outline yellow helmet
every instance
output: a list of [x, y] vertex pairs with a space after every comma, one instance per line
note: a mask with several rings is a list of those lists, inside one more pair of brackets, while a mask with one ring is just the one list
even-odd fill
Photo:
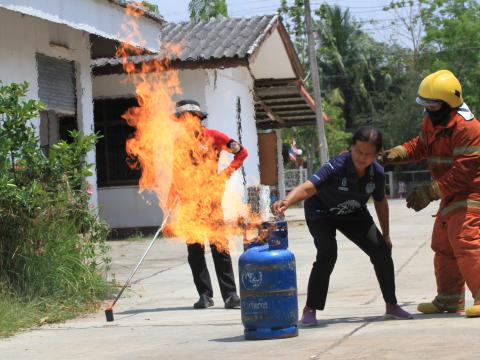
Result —
[[423, 106], [429, 106], [441, 100], [447, 103], [450, 107], [455, 108], [460, 106], [463, 102], [461, 85], [458, 79], [454, 75], [453, 73], [447, 70], [440, 70], [429, 75], [423, 79], [419, 86], [416, 102]]

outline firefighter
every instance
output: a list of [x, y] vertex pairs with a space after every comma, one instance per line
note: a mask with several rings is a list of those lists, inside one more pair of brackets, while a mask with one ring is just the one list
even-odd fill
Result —
[[427, 314], [463, 311], [465, 307], [464, 300], [464, 284], [466, 283], [474, 298], [474, 304], [465, 311], [467, 317], [480, 317], [480, 311], [480, 124], [463, 101], [461, 84], [454, 74], [446, 70], [440, 70], [425, 77], [419, 86], [416, 102], [426, 108], [420, 135], [403, 144], [386, 151], [383, 155], [384, 164], [412, 163], [425, 159], [432, 178], [431, 183], [416, 187], [407, 198], [407, 207], [420, 211], [435, 200], [441, 200], [433, 229], [431, 246], [434, 252], [434, 267], [438, 293], [432, 302], [420, 303], [417, 308], [421, 312]]
[[[202, 178], [216, 178], [217, 185], [217, 193], [208, 197], [192, 199], [182, 199], [182, 189], [175, 189], [175, 180], [168, 198], [178, 198], [181, 205], [188, 205], [189, 220], [200, 222], [203, 229], [215, 226], [216, 230], [212, 233], [218, 237], [209, 239], [215, 270], [226, 309], [239, 308], [241, 300], [237, 294], [231, 258], [229, 253], [228, 242], [222, 230], [224, 218], [221, 204], [225, 183], [235, 170], [240, 167], [248, 154], [246, 149], [238, 142], [232, 139], [222, 132], [210, 129], [200, 125], [201, 121], [207, 118], [207, 114], [201, 108], [198, 102], [191, 100], [183, 100], [176, 103], [175, 119], [182, 121], [187, 113], [194, 116], [199, 123], [194, 128], [193, 140], [188, 155], [182, 159], [188, 158], [190, 162], [190, 171], [185, 171], [174, 169], [174, 177], [188, 176], [187, 180], [179, 183], [200, 187], [200, 191], [215, 191], [211, 188], [207, 188], [210, 179]], [[212, 285], [205, 259], [205, 251], [204, 238], [200, 239], [187, 239], [188, 259], [195, 285], [200, 298], [193, 306], [196, 310], [214, 306]], [[222, 150], [232, 153], [234, 157], [230, 165], [219, 174], [217, 172], [219, 158]], [[175, 235], [175, 221], [169, 227], [171, 235]], [[185, 167], [185, 163], [177, 164], [181, 170]], [[192, 209], [196, 209], [196, 214], [192, 213]], [[201, 167], [198, 172], [194, 171]]]

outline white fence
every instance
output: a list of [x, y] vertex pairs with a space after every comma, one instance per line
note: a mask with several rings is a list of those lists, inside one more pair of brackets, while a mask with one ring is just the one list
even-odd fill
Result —
[[285, 191], [288, 192], [294, 188], [307, 180], [307, 169], [301, 168], [299, 169], [294, 169], [286, 170], [284, 171], [284, 175]]
[[402, 181], [405, 183], [407, 189], [407, 193], [411, 192], [412, 188], [418, 185], [426, 183], [431, 181], [431, 176], [429, 170], [416, 170], [412, 171], [404, 171], [396, 173], [392, 172], [386, 172], [387, 188], [387, 194], [391, 197], [399, 197], [399, 182]]
[[[408, 191], [411, 191], [411, 188], [417, 185], [431, 180], [429, 172], [426, 170], [419, 170], [415, 171], [405, 171], [398, 173], [391, 172], [386, 172], [386, 192], [389, 197], [399, 197], [398, 188], [398, 182], [401, 180], [406, 183]], [[290, 169], [284, 171], [284, 179], [285, 191], [287, 193], [297, 186], [304, 182], [308, 179], [307, 174], [307, 169], [301, 168], [299, 169]]]

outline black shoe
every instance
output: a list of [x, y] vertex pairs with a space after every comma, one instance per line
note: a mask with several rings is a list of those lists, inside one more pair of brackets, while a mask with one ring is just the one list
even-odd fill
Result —
[[239, 296], [235, 293], [231, 295], [225, 300], [225, 309], [229, 309], [240, 308], [241, 301]]
[[204, 309], [210, 307], [214, 305], [213, 299], [207, 295], [206, 294], [202, 294], [199, 299], [193, 306], [194, 309]]

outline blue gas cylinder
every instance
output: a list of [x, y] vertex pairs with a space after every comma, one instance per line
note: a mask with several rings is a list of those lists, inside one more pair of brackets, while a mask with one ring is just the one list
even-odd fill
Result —
[[245, 339], [252, 340], [283, 338], [298, 336], [298, 309], [295, 259], [294, 254], [288, 250], [288, 233], [286, 220], [263, 224], [271, 229], [267, 244], [250, 247], [246, 249], [239, 259], [240, 294], [241, 298], [241, 313], [244, 329]]

